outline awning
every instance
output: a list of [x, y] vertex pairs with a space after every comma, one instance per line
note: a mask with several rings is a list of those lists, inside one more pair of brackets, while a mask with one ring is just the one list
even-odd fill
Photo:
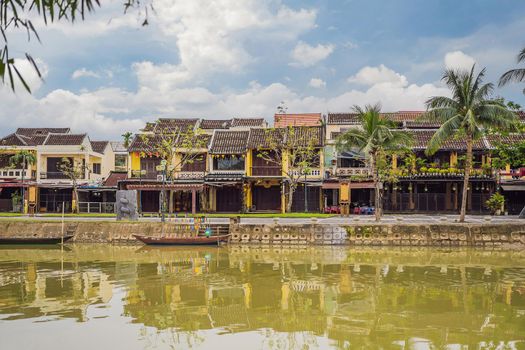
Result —
[[167, 190], [203, 190], [203, 184], [165, 184], [164, 186], [161, 184], [130, 184], [125, 187], [130, 190], [154, 191], [160, 191], [164, 189]]
[[372, 182], [353, 182], [349, 183], [349, 188], [352, 189], [373, 189], [374, 187], [374, 183]]
[[1, 183], [0, 181], [0, 188], [5, 188], [22, 187], [26, 187], [26, 188], [30, 186], [31, 185], [27, 183], [21, 184], [23, 183]]
[[525, 191], [525, 184], [521, 185], [514, 185], [506, 184], [502, 184], [501, 187], [504, 191]]

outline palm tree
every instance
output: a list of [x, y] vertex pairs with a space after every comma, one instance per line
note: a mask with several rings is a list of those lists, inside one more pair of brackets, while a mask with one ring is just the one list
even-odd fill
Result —
[[[501, 76], [499, 80], [498, 86], [501, 87], [506, 85], [511, 82], [525, 82], [525, 68], [517, 68], [508, 71]], [[525, 62], [525, 47], [520, 52], [517, 57], [517, 63]], [[525, 88], [523, 91], [525, 95]]]
[[36, 163], [36, 157], [34, 153], [26, 150], [21, 150], [16, 153], [10, 158], [10, 163], [11, 167], [16, 167], [20, 165], [22, 166], [21, 183], [22, 181], [22, 213], [25, 209], [25, 192], [24, 181], [25, 171], [28, 166]]
[[481, 70], [477, 76], [474, 75], [475, 65], [469, 70], [455, 70], [447, 69], [443, 74], [442, 79], [451, 91], [453, 97], [440, 96], [431, 98], [426, 101], [427, 111], [424, 116], [430, 120], [441, 123], [441, 127], [437, 130], [429, 142], [427, 149], [427, 154], [434, 154], [444, 142], [452, 138], [460, 138], [466, 141], [466, 159], [460, 216], [460, 222], [464, 222], [465, 219], [469, 178], [472, 165], [472, 154], [473, 142], [482, 136], [483, 132], [488, 129], [505, 130], [513, 130], [516, 126], [516, 115], [501, 102], [490, 98], [493, 91], [493, 83], [483, 84], [485, 69]]
[[357, 113], [360, 120], [360, 128], [354, 128], [347, 131], [340, 136], [337, 141], [337, 148], [341, 151], [349, 151], [357, 148], [360, 152], [364, 152], [370, 167], [374, 184], [375, 192], [375, 219], [379, 222], [381, 215], [381, 191], [378, 160], [385, 151], [399, 149], [411, 143], [411, 137], [408, 133], [401, 131], [393, 131], [394, 126], [393, 122], [381, 116], [381, 107], [379, 103], [375, 105], [366, 105], [364, 109], [354, 105], [353, 110]]
[[130, 145], [132, 139], [133, 133], [128, 131], [121, 135], [122, 136], [124, 141], [123, 143], [125, 148], [127, 149]]

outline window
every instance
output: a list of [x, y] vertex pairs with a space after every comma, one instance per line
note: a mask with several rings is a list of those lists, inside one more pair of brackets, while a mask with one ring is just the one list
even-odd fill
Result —
[[220, 155], [213, 159], [213, 170], [233, 171], [237, 170], [240, 171], [244, 170], [244, 163], [245, 161], [243, 157], [239, 155]]
[[99, 163], [93, 163], [93, 173], [96, 174], [101, 174], [101, 164]]
[[119, 170], [123, 171], [127, 170], [127, 155], [121, 154], [116, 154], [115, 157], [115, 170]]

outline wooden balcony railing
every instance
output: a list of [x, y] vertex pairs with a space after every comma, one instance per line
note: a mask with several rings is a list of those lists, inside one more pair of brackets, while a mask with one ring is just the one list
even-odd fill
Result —
[[[46, 179], [50, 180], [61, 179], [69, 179], [68, 176], [61, 172], [41, 172], [40, 175], [40, 179]], [[84, 176], [81, 177], [80, 180], [84, 179]]]
[[336, 176], [369, 176], [371, 175], [370, 170], [368, 167], [354, 167], [350, 168], [337, 168], [336, 171]]

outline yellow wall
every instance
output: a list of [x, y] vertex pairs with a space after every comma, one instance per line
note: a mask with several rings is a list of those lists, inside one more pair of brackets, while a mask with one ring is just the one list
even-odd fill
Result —
[[131, 160], [130, 161], [130, 168], [132, 171], [137, 170], [135, 171], [140, 171], [140, 153], [138, 152], [131, 152], [130, 155]]
[[397, 156], [398, 155], [394, 154], [392, 156], [392, 169], [397, 169]]
[[252, 174], [253, 154], [252, 150], [248, 150], [246, 154], [245, 167], [246, 174], [247, 176], [251, 176]]
[[457, 166], [458, 161], [458, 157], [456, 152], [451, 152], [450, 155], [450, 162], [449, 162], [451, 167], [453, 167]]
[[288, 171], [289, 165], [289, 160], [288, 151], [283, 151], [282, 154], [282, 176], [286, 176], [286, 172]]

